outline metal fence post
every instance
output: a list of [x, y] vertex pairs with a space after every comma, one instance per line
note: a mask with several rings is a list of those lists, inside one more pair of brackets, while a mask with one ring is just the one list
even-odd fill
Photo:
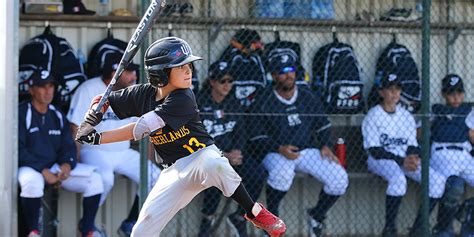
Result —
[[[139, 201], [140, 205], [140, 210], [148, 194], [148, 171], [149, 173], [148, 166], [148, 139], [143, 139], [139, 141], [140, 159], [140, 185], [139, 189], [140, 197]], [[140, 62], [141, 66], [140, 69], [140, 83], [146, 83], [146, 80], [144, 68], [144, 57], [146, 50], [149, 45], [149, 36], [145, 37], [140, 50], [141, 54], [140, 55]], [[150, 0], [141, 0], [141, 4], [140, 9], [141, 16], [144, 15], [147, 8], [150, 3]], [[152, 29], [150, 32], [151, 33]]]
[[421, 188], [422, 192], [421, 196], [422, 214], [422, 230], [423, 236], [429, 236], [429, 199], [428, 195], [429, 187], [429, 169], [430, 147], [429, 140], [430, 142], [430, 125], [429, 116], [430, 106], [430, 64], [430, 14], [431, 0], [423, 0], [422, 35], [422, 105], [421, 109], [422, 119], [422, 140], [421, 144], [422, 160], [422, 183]]

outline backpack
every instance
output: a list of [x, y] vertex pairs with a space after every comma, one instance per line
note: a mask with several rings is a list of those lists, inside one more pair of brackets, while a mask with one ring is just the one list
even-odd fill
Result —
[[300, 85], [304, 85], [309, 87], [309, 76], [303, 66], [302, 66], [300, 58], [301, 58], [301, 48], [299, 44], [295, 42], [285, 41], [281, 41], [278, 39], [273, 42], [265, 44], [265, 50], [263, 55], [263, 59], [265, 66], [267, 72], [269, 72], [270, 64], [270, 59], [273, 57], [277, 57], [283, 55], [290, 57], [296, 62], [296, 84]]
[[409, 49], [405, 46], [392, 41], [383, 51], [381, 55], [379, 56], [376, 67], [376, 72], [374, 84], [369, 95], [369, 106], [371, 107], [379, 103], [378, 87], [381, 77], [386, 73], [396, 74], [401, 80], [402, 89], [400, 102], [406, 109], [412, 113], [417, 112], [421, 106], [421, 83], [419, 75], [419, 71]]
[[101, 41], [94, 45], [90, 52], [88, 56], [87, 65], [87, 70], [86, 70], [88, 78], [99, 77], [97, 76], [102, 76], [102, 71], [103, 55], [109, 52], [117, 52], [123, 54], [127, 46], [127, 43], [121, 40], [109, 36]]
[[317, 93], [321, 95], [327, 113], [332, 114], [350, 114], [362, 112], [364, 108], [363, 91], [363, 83], [361, 80], [361, 69], [351, 45], [341, 43], [336, 38], [333, 42], [323, 46], [316, 53], [313, 59], [312, 67], [314, 82], [313, 86]]
[[82, 65], [78, 59], [74, 50], [66, 39], [58, 37], [51, 32], [48, 26], [43, 33], [27, 41], [20, 51], [19, 62], [19, 89], [20, 101], [29, 98], [28, 87], [28, 79], [35, 70], [47, 70], [52, 74], [58, 83], [53, 101], [52, 103], [65, 112], [68, 110], [71, 97], [78, 85], [87, 79]]

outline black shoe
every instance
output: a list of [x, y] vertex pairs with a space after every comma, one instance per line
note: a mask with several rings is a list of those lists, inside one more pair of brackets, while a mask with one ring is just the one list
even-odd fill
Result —
[[395, 228], [384, 228], [384, 229], [382, 233], [382, 237], [397, 237], [397, 229]]
[[247, 222], [243, 216], [238, 214], [239, 213], [232, 213], [226, 218], [226, 222], [229, 226], [233, 235], [233, 236], [240, 237], [248, 237], [247, 230], [247, 225], [246, 227]]
[[199, 229], [198, 237], [210, 237], [211, 235], [211, 231], [213, 220], [212, 218], [210, 219], [206, 217], [203, 217], [201, 221], [201, 223]]
[[309, 229], [308, 232], [310, 237], [321, 237], [323, 232], [324, 224], [316, 220], [311, 216], [310, 211], [311, 210], [307, 210], [307, 220]]

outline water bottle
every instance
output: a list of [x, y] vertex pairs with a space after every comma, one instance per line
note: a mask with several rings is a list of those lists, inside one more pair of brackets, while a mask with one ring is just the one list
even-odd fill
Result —
[[100, 16], [107, 16], [109, 12], [108, 7], [109, 0], [100, 0], [100, 4], [99, 8], [98, 13]]
[[335, 151], [337, 158], [338, 156], [339, 162], [344, 168], [346, 168], [346, 146], [343, 138], [338, 138], [338, 139], [335, 146]]

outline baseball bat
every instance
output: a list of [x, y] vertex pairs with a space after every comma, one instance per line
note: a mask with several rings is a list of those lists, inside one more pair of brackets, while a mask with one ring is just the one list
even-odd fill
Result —
[[115, 84], [119, 79], [125, 69], [133, 59], [137, 52], [146, 35], [151, 28], [153, 24], [154, 20], [161, 10], [166, 4], [166, 0], [151, 0], [150, 4], [147, 9], [145, 13], [129, 41], [126, 49], [121, 59], [118, 67], [111, 81], [107, 87], [102, 97], [94, 111], [94, 112], [98, 113], [105, 103], [107, 99], [110, 94], [112, 89]]

